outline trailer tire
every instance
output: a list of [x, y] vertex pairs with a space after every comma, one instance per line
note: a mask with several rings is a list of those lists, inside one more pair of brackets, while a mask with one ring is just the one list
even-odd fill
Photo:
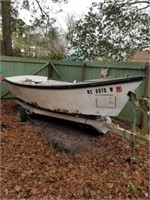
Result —
[[25, 109], [19, 105], [17, 108], [17, 115], [19, 118], [21, 122], [26, 122], [27, 120], [27, 115]]

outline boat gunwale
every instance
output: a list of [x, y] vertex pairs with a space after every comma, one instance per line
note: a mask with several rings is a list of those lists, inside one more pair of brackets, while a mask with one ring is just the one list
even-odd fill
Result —
[[[133, 82], [138, 82], [143, 80], [147, 77], [145, 75], [141, 75], [139, 76], [132, 76], [120, 78], [113, 79], [109, 80], [99, 81], [94, 81], [88, 82], [88, 80], [84, 82], [78, 82], [74, 84], [62, 85], [52, 85], [34, 84], [27, 84], [15, 82], [12, 81], [7, 79], [8, 78], [12, 78], [10, 77], [5, 78], [5, 81], [13, 85], [15, 85], [21, 87], [27, 88], [42, 89], [75, 89], [86, 88], [93, 87], [106, 86], [120, 84], [128, 83]], [[57, 80], [60, 81], [62, 80]], [[51, 80], [53, 80], [52, 78]]]

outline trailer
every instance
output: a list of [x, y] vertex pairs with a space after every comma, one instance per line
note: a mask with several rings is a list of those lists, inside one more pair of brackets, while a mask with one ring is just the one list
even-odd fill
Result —
[[[35, 114], [47, 116], [60, 119], [82, 124], [95, 128], [99, 133], [104, 134], [105, 134], [110, 131], [126, 138], [132, 142], [132, 146], [134, 146], [133, 142], [134, 143], [139, 143], [147, 147], [149, 147], [150, 143], [149, 130], [149, 122], [150, 112], [149, 110], [150, 106], [150, 102], [148, 98], [145, 98], [137, 99], [135, 94], [132, 92], [128, 92], [129, 100], [135, 105], [135, 109], [133, 110], [134, 116], [134, 122], [132, 128], [132, 130], [127, 130], [123, 128], [118, 125], [114, 124], [109, 116], [105, 117], [99, 117], [94, 119], [87, 116], [75, 115], [66, 114], [44, 110], [35, 105], [35, 106], [29, 104], [18, 99], [16, 101], [17, 105], [17, 115], [20, 119], [21, 123], [22, 122], [26, 121], [28, 115], [33, 114]], [[136, 132], [136, 113], [137, 109], [140, 109], [147, 117], [147, 122], [140, 132]]]

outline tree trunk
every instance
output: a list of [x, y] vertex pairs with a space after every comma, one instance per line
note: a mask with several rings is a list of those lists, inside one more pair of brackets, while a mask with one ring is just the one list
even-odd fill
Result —
[[4, 0], [6, 1], [1, 1], [1, 8], [2, 24], [2, 35], [3, 37], [1, 49], [2, 51], [2, 55], [8, 56], [12, 56], [12, 39], [11, 22], [11, 0]]

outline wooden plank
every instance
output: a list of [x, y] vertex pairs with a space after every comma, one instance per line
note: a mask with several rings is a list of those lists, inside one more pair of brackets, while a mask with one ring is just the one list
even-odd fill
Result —
[[50, 63], [51, 65], [54, 70], [60, 78], [64, 80], [65, 78], [63, 76], [55, 66], [51, 61]]
[[41, 67], [31, 74], [34, 75], [35, 75], [41, 71], [45, 68], [46, 68], [49, 63], [45, 63], [45, 64], [41, 66], [43, 67]]

